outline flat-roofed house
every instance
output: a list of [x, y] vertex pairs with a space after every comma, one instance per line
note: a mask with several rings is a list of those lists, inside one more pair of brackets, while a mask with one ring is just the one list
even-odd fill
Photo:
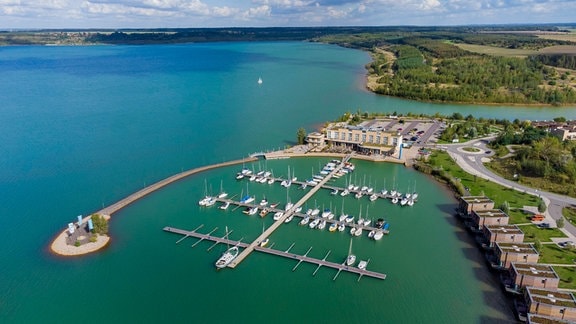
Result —
[[471, 215], [472, 211], [477, 211], [490, 210], [494, 209], [494, 201], [485, 196], [462, 196], [459, 200], [459, 206], [458, 208], [459, 212], [465, 216]]
[[555, 323], [554, 321], [550, 322], [542, 321], [547, 318], [552, 319], [557, 319], [561, 321], [574, 322], [576, 321], [576, 300], [573, 293], [569, 292], [559, 291], [552, 289], [544, 289], [532, 287], [527, 287], [524, 294], [527, 305], [527, 310], [529, 314], [529, 323]]
[[486, 210], [476, 210], [472, 211], [472, 222], [474, 229], [479, 230], [485, 225], [508, 225], [509, 220], [509, 216], [500, 209], [488, 209]]
[[495, 243], [523, 243], [524, 239], [524, 234], [520, 228], [516, 225], [485, 225], [483, 231], [486, 242], [488, 247], [493, 248]]
[[552, 266], [541, 264], [531, 263], [533, 264], [517, 263], [512, 263], [512, 266], [510, 270], [511, 288], [519, 292], [521, 288], [530, 287], [548, 289], [557, 289], [560, 280]]
[[537, 263], [539, 258], [539, 254], [532, 244], [528, 243], [495, 243], [495, 260], [497, 263], [496, 265], [502, 268], [509, 269], [512, 263]]

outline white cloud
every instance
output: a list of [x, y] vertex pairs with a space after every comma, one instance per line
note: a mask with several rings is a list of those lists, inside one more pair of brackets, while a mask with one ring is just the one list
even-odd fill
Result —
[[569, 22], [574, 20], [573, 15], [576, 10], [576, 1], [572, 0], [250, 0], [71, 0], [0, 0], [0, 28], [55, 28], [134, 27], [178, 27], [251, 26], [374, 25], [444, 25], [467, 24]]

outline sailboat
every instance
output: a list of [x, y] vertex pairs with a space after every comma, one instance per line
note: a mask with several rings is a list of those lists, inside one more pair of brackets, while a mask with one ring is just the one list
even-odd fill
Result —
[[[259, 243], [260, 248], [261, 247], [265, 247], [269, 242], [269, 238], [265, 238], [264, 240]], [[262, 223], [263, 228], [262, 231], [264, 234], [264, 223]]]
[[352, 255], [352, 240], [351, 238], [349, 247], [348, 256], [346, 257], [345, 264], [348, 266], [352, 266], [356, 261], [356, 257], [353, 253]]
[[[233, 246], [233, 247], [227, 249], [217, 261], [216, 260], [215, 266], [220, 269], [225, 267], [233, 261], [237, 256], [239, 252], [239, 250], [237, 246]], [[226, 240], [228, 237], [228, 229], [226, 226]]]
[[257, 82], [258, 84], [262, 84], [263, 82], [262, 78], [260, 76]]
[[221, 179], [221, 181], [220, 192], [218, 196], [218, 198], [225, 198], [228, 196], [228, 192], [227, 194], [223, 189], [223, 184]]

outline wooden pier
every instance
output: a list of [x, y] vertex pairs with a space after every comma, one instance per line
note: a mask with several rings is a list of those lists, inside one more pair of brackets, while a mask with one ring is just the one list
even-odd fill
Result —
[[275, 222], [269, 227], [255, 240], [236, 257], [229, 265], [229, 267], [234, 268], [244, 260], [254, 249], [258, 245], [265, 239], [271, 235], [278, 227], [284, 223], [285, 219], [294, 214], [296, 209], [304, 204], [311, 197], [330, 179], [332, 175], [341, 170], [345, 163], [350, 159], [351, 155], [347, 155], [337, 167], [331, 172], [316, 186], [315, 186], [300, 199], [292, 208], [285, 212], [283, 216]]
[[319, 265], [318, 266], [312, 275], [316, 274], [320, 267], [324, 266], [338, 270], [337, 274], [334, 276], [333, 280], [335, 280], [340, 272], [343, 271], [359, 274], [358, 281], [364, 276], [380, 279], [382, 280], [386, 278], [386, 274], [381, 273], [364, 269], [363, 270], [353, 266], [347, 266], [343, 264], [332, 262], [326, 260], [330, 252], [330, 250], [322, 260], [307, 256], [312, 248], [309, 248], [305, 255], [301, 255], [289, 252], [294, 245], [294, 243], [285, 251], [253, 245], [258, 239], [251, 244], [245, 243], [238, 241], [227, 239], [227, 234], [223, 237], [214, 236], [210, 235], [216, 230], [212, 230], [209, 234], [204, 234], [196, 232], [196, 229], [192, 231], [188, 231], [172, 227], [164, 227], [164, 231], [185, 236], [176, 242], [177, 244], [187, 237], [192, 237], [200, 239], [192, 246], [196, 246], [197, 243], [205, 240], [216, 242], [215, 244], [222, 243], [239, 247], [244, 248], [243, 252], [252, 245], [251, 251], [257, 251], [296, 260], [298, 261], [297, 265], [293, 268], [293, 271], [303, 262]]

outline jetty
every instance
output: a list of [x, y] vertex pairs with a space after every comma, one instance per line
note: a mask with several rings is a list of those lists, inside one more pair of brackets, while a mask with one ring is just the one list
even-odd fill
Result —
[[[197, 173], [216, 168], [249, 162], [258, 161], [256, 157], [245, 158], [216, 164], [196, 168], [184, 171], [159, 181], [140, 190], [111, 205], [103, 208], [95, 213], [100, 215], [109, 220], [111, 215], [115, 213], [130, 204], [144, 197], [149, 194], [177, 181]], [[108, 244], [109, 240], [109, 236], [99, 236], [97, 242], [84, 244], [78, 247], [67, 244], [66, 239], [68, 236], [68, 227], [56, 236], [50, 245], [50, 250], [58, 255], [67, 256], [76, 256], [91, 253], [99, 250]], [[86, 223], [91, 216], [85, 216], [81, 222]]]
[[[244, 248], [243, 252], [252, 246], [250, 252], [255, 251], [274, 255], [296, 260], [298, 261], [293, 271], [303, 262], [314, 264], [318, 266], [314, 272], [314, 276], [319, 268], [323, 266], [339, 270], [333, 278], [334, 281], [341, 271], [359, 274], [358, 281], [364, 276], [383, 280], [386, 278], [386, 274], [346, 265], [325, 260], [330, 253], [330, 250], [322, 260], [307, 256], [312, 248], [309, 248], [305, 255], [301, 255], [290, 252], [294, 243], [285, 251], [254, 245], [260, 238], [250, 244], [239, 241], [228, 239], [226, 234], [224, 237], [213, 236], [214, 229], [206, 235], [195, 231], [203, 226], [201, 225], [194, 230], [189, 231], [172, 227], [164, 227], [163, 230], [167, 232], [183, 235], [175, 244], [181, 243], [185, 238], [192, 237], [200, 239], [191, 246], [195, 246], [200, 242], [206, 240], [216, 242], [215, 244], [224, 243], [222, 244], [232, 245]], [[210, 249], [216, 245], [211, 245]]]
[[294, 214], [296, 209], [301, 206], [311, 197], [337, 172], [341, 170], [344, 165], [351, 157], [351, 155], [347, 155], [337, 167], [333, 170], [323, 179], [300, 199], [292, 208], [285, 212], [283, 216], [275, 222], [269, 227], [255, 240], [244, 249], [228, 266], [229, 267], [234, 268], [244, 260], [254, 249], [258, 245], [265, 239], [271, 235], [278, 227], [284, 223], [285, 219]]

